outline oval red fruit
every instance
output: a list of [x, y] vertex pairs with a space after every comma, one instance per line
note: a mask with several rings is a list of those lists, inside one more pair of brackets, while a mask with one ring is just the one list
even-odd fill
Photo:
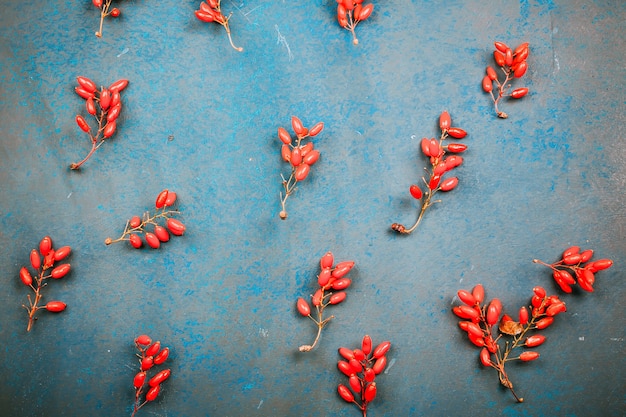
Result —
[[147, 335], [144, 334], [139, 336], [135, 339], [135, 344], [145, 346], [150, 345], [152, 341], [150, 337]]
[[55, 251], [54, 254], [54, 260], [55, 262], [60, 261], [66, 258], [71, 252], [71, 247], [69, 246], [63, 246]]
[[423, 138], [420, 143], [422, 152], [428, 157], [432, 156], [434, 156], [430, 154], [430, 140], [427, 138]]
[[103, 135], [105, 138], [109, 138], [110, 137], [115, 133], [116, 129], [116, 121], [112, 121], [107, 123], [103, 131]]
[[331, 278], [331, 269], [329, 268], [324, 268], [322, 270], [318, 276], [318, 283], [320, 287], [324, 287], [330, 282]]
[[155, 387], [150, 388], [146, 394], [146, 401], [154, 401], [157, 397], [160, 391], [160, 385], [153, 386]]
[[107, 110], [109, 107], [111, 103], [111, 94], [109, 90], [104, 88], [101, 92], [99, 100], [100, 106], [103, 110]]
[[344, 261], [339, 263], [338, 263], [331, 273], [333, 277], [338, 279], [344, 277], [353, 267], [355, 263], [352, 261]]
[[28, 286], [32, 285], [33, 279], [32, 281], [32, 277], [30, 273], [26, 267], [22, 267], [20, 270], [20, 279], [23, 283], [24, 284]]
[[443, 111], [440, 116], [439, 122], [440, 130], [445, 131], [451, 127], [451, 117], [447, 111]]
[[108, 111], [107, 116], [107, 122], [111, 122], [116, 121], [119, 116], [121, 112], [121, 103], [118, 103], [118, 104], [114, 106]]
[[214, 14], [203, 10], [197, 10], [195, 11], [194, 12], [196, 17], [200, 20], [204, 22], [213, 22], [214, 20]]
[[119, 9], [118, 8], [114, 8], [110, 11], [110, 15], [113, 17], [119, 17], [120, 13], [121, 13]]
[[145, 371], [153, 367], [154, 364], [154, 360], [152, 356], [145, 356], [141, 361], [141, 370]]
[[329, 303], [333, 305], [340, 303], [345, 300], [347, 294], [344, 292], [336, 292], [338, 293], [334, 293], [330, 296]]
[[593, 262], [588, 265], [587, 264], [587, 269], [594, 273], [598, 271], [610, 268], [613, 264], [613, 261], [610, 259], [602, 259], [594, 261]]
[[163, 208], [167, 199], [168, 192], [167, 188], [159, 193], [155, 201], [155, 206], [158, 210], [159, 209]]
[[442, 178], [438, 175], [433, 175], [430, 180], [428, 186], [430, 190], [433, 190], [437, 188], [441, 179]]
[[519, 323], [522, 325], [526, 325], [528, 322], [529, 318], [529, 314], [528, 309], [524, 306], [520, 308], [519, 313]]
[[349, 388], [342, 384], [338, 384], [338, 393], [341, 398], [345, 401], [351, 404], [354, 400], [354, 396], [350, 390]]
[[[294, 174], [294, 178], [298, 181], [303, 181], [308, 175], [310, 171], [310, 167], [307, 163], [303, 163], [296, 167]], [[293, 155], [292, 157], [292, 162], [293, 160]]]
[[111, 93], [123, 91], [127, 86], [129, 82], [127, 79], [120, 79], [109, 86], [109, 91], [111, 91]]
[[41, 254], [41, 255], [46, 256], [48, 255], [52, 248], [52, 242], [50, 237], [49, 236], [45, 236], [40, 242], [39, 246], [39, 250]]
[[377, 375], [383, 372], [387, 364], [387, 357], [384, 355], [377, 358], [372, 367], [372, 369], [375, 375]]
[[287, 131], [287, 130], [282, 127], [279, 127], [278, 130], [278, 135], [279, 139], [284, 143], [282, 144], [287, 144], [287, 145], [291, 144], [292, 140], [291, 136], [290, 135]]
[[472, 294], [476, 300], [479, 304], [483, 302], [484, 298], [484, 288], [481, 284], [477, 284], [472, 290]]
[[480, 353], [480, 359], [481, 363], [485, 366], [491, 366], [490, 353], [488, 349], [487, 348], [483, 348]]
[[497, 74], [495, 70], [490, 66], [489, 66], [487, 67], [486, 68], [486, 73], [489, 78], [493, 81], [497, 79]]
[[47, 303], [45, 307], [48, 311], [53, 312], [61, 312], [65, 310], [66, 308], [66, 304], [60, 301], [51, 301]]
[[51, 273], [51, 277], [55, 279], [59, 279], [63, 277], [68, 274], [71, 268], [70, 264], [63, 264], [54, 268]]
[[473, 306], [477, 304], [477, 302], [475, 298], [471, 292], [464, 290], [458, 290], [457, 295], [458, 297], [462, 302], [468, 306]]
[[456, 153], [464, 152], [467, 148], [467, 145], [463, 144], [455, 143], [451, 143], [447, 145], [447, 149], [449, 152]]
[[421, 190], [417, 185], [414, 184], [410, 186], [410, 190], [409, 190], [412, 197], [419, 200], [420, 199], [422, 198], [423, 194]]
[[129, 239], [130, 245], [137, 249], [141, 248], [143, 244], [143, 242], [139, 236], [135, 234], [130, 234]]
[[177, 194], [174, 192], [169, 191], [167, 195], [166, 202], [165, 200], [164, 206], [167, 207], [173, 206], [177, 199]]
[[456, 139], [462, 139], [467, 136], [467, 132], [463, 129], [455, 127], [452, 127], [447, 130], [448, 135]]
[[511, 92], [511, 97], [515, 99], [518, 99], [524, 97], [529, 91], [529, 89], [524, 87], [525, 88], [520, 88], [516, 89]]
[[493, 85], [492, 81], [488, 76], [484, 76], [483, 80], [482, 81], [482, 87], [485, 92], [490, 93], [493, 89]]
[[315, 164], [318, 160], [321, 153], [317, 150], [313, 150], [309, 152], [303, 157], [303, 162], [308, 165], [310, 166]]
[[92, 93], [96, 91], [97, 90], [97, 86], [93, 81], [86, 77], [82, 76], [78, 76], [77, 79], [78, 84], [86, 91], [90, 93]]
[[455, 188], [458, 184], [458, 178], [456, 177], [452, 177], [443, 181], [443, 182], [440, 187], [441, 192], [442, 191], [449, 191]]
[[171, 374], [171, 370], [170, 369], [166, 369], [161, 371], [156, 374], [149, 380], [148, 384], [152, 387], [156, 387], [157, 386], [163, 382], [168, 379]]
[[357, 18], [362, 21], [367, 19], [371, 14], [373, 11], [374, 5], [371, 3], [362, 7], [359, 14], [358, 14]]
[[509, 48], [506, 44], [502, 42], [497, 41], [493, 43], [495, 44], [494, 45], [497, 50], [503, 53], [507, 53], [506, 52]]
[[495, 305], [490, 304], [488, 307], [487, 312], [487, 317], [486, 317], [488, 325], [493, 325], [497, 323], [499, 318], [499, 313]]
[[517, 66], [514, 71], [514, 77], [519, 78], [521, 78], [526, 73], [528, 66], [526, 61], [522, 61]]
[[154, 233], [157, 238], [162, 242], [166, 242], [170, 240], [170, 235], [166, 228], [165, 228], [161, 226], [155, 226], [154, 229]]
[[369, 355], [372, 349], [372, 341], [370, 336], [369, 335], [365, 335], [362, 340], [361, 347], [361, 349], [365, 355]]
[[354, 372], [348, 361], [338, 361], [337, 367], [343, 374], [349, 377], [353, 375], [355, 373]]
[[160, 246], [160, 240], [152, 233], [149, 232], [145, 233], [145, 238], [147, 243], [150, 247], [154, 249], [158, 249]]
[[302, 298], [298, 298], [297, 301], [297, 309], [299, 313], [303, 316], [309, 316], [311, 311], [310, 308], [309, 304]]
[[169, 356], [169, 348], [165, 347], [154, 357], [153, 362], [155, 365], [159, 365], [163, 363]]
[[322, 131], [324, 127], [324, 123], [323, 122], [319, 122], [316, 124], [310, 129], [309, 134], [310, 137], [313, 137], [317, 135]]
[[441, 153], [441, 147], [439, 142], [433, 138], [433, 139], [430, 140], [429, 145], [429, 152], [431, 156], [436, 157]]
[[353, 375], [349, 377], [349, 384], [351, 389], [356, 392], [361, 392], [361, 381], [358, 376], [354, 375]]
[[385, 355], [389, 350], [391, 346], [391, 342], [389, 341], [383, 341], [374, 349], [373, 354], [372, 354], [374, 358], [379, 358]]
[[347, 288], [351, 285], [352, 281], [348, 278], [342, 278], [336, 280], [332, 282], [331, 287], [334, 290], [343, 290]]
[[321, 305], [322, 298], [323, 296], [323, 292], [321, 288], [320, 288], [313, 294], [312, 299], [312, 304], [317, 307]]
[[330, 251], [325, 254], [324, 254], [320, 260], [320, 267], [323, 269], [327, 268], [331, 268], [334, 262], [334, 257], [333, 255]]
[[167, 227], [169, 231], [173, 234], [177, 236], [180, 236], [184, 234], [186, 230], [186, 226], [183, 223], [176, 219], [170, 218], [168, 218], [167, 223]]
[[526, 351], [521, 354], [520, 355], [519, 359], [523, 361], [529, 361], [536, 360], [540, 356], [539, 352], [530, 351]]
[[90, 92], [81, 87], [75, 87], [75, 92], [81, 97], [85, 99], [93, 98], [94, 97], [94, 93], [92, 92]]
[[137, 388], [141, 388], [143, 385], [145, 381], [146, 377], [146, 372], [142, 371], [135, 375], [133, 382], [134, 387]]
[[504, 52], [497, 50], [493, 52], [494, 58], [494, 59], [497, 65], [501, 67], [503, 67], [505, 64], [505, 58], [506, 60], [505, 54]]
[[554, 319], [553, 317], [544, 317], [536, 322], [535, 325], [536, 328], [542, 330], [540, 329], [544, 329], [548, 327], [553, 323]]
[[90, 127], [82, 115], [77, 115], [76, 118], [76, 122], [80, 129], [84, 131], [85, 132], [89, 132], [91, 128]]
[[129, 224], [131, 228], [136, 228], [140, 226], [142, 222], [140, 217], [138, 216], [134, 216], [129, 220]]
[[157, 354], [159, 352], [160, 348], [160, 341], [157, 341], [155, 342], [149, 346], [145, 353], [146, 356], [153, 356]]
[[369, 402], [373, 401], [376, 395], [377, 390], [376, 387], [376, 382], [372, 382], [365, 388], [364, 397], [364, 401]]
[[300, 137], [306, 134], [306, 130], [301, 121], [298, 117], [294, 116], [292, 116], [291, 123], [292, 123], [292, 127], [297, 136]]
[[537, 286], [533, 288], [533, 291], [536, 296], [542, 299], [546, 297], [546, 291], [543, 287]]
[[41, 266], [41, 258], [38, 251], [36, 249], [32, 249], [30, 253], [30, 262], [33, 269], [38, 270]]
[[526, 338], [525, 345], [527, 347], [535, 347], [540, 345], [543, 344], [546, 338], [542, 335], [533, 335]]

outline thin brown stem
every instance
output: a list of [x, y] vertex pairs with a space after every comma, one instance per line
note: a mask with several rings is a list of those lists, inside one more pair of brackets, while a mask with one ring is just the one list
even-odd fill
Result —
[[156, 213], [151, 217], [149, 212], [144, 212], [144, 217], [140, 225], [136, 227], [129, 228], [130, 221], [127, 221], [124, 230], [123, 234], [117, 239], [113, 239], [109, 237], [105, 239], [105, 244], [108, 245], [122, 241], [129, 240], [129, 235], [136, 232], [145, 232], [145, 225], [150, 224], [157, 225], [156, 219], [163, 218], [169, 218], [170, 215], [180, 213], [176, 210], [170, 210], [166, 211], [163, 208], [163, 211]]

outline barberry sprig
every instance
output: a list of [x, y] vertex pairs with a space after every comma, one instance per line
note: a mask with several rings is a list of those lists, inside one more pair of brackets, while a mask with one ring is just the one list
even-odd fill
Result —
[[[421, 178], [426, 188], [425, 194], [418, 185], [414, 184], [409, 187], [409, 191], [412, 197], [421, 202], [420, 209], [416, 222], [409, 228], [399, 223], [392, 223], [391, 229], [402, 234], [409, 234], [415, 230], [421, 221], [427, 209], [441, 200], [432, 199], [438, 191], [450, 191], [458, 185], [458, 177], [451, 177], [444, 179], [444, 175], [463, 163], [463, 158], [456, 153], [464, 152], [467, 148], [466, 144], [456, 143], [443, 143], [447, 138], [462, 139], [468, 134], [465, 130], [457, 127], [451, 127], [451, 116], [445, 111], [440, 114], [439, 123], [441, 134], [439, 140], [423, 138], [421, 142], [421, 149], [424, 155], [429, 158], [431, 169], [424, 168], [429, 179]], [[449, 152], [455, 155], [446, 156]]]
[[102, 37], [103, 26], [103, 22], [106, 17], [110, 16], [115, 18], [120, 16], [121, 12], [117, 7], [111, 8], [112, 0], [91, 0], [94, 6], [99, 9], [100, 13], [100, 25], [98, 31], [95, 32], [95, 34], [98, 38]]
[[154, 367], [162, 364], [169, 358], [169, 347], [162, 347], [160, 341], [152, 342], [152, 339], [147, 335], [140, 335], [135, 340], [135, 345], [139, 352], [135, 355], [139, 358], [140, 369], [133, 379], [133, 385], [135, 389], [135, 400], [131, 417], [134, 417], [138, 410], [142, 408], [147, 403], [155, 400], [159, 394], [161, 389], [161, 384], [169, 378], [171, 374], [171, 369], [165, 369], [158, 372], [148, 379], [148, 372], [156, 369]]
[[595, 273], [601, 270], [607, 269], [611, 267], [614, 262], [610, 259], [602, 259], [594, 261], [590, 261], [593, 255], [593, 250], [589, 249], [581, 251], [580, 246], [571, 246], [563, 252], [561, 259], [551, 264], [546, 263], [535, 258], [533, 262], [546, 266], [552, 269], [554, 279], [564, 293], [572, 293], [572, 285], [578, 284], [584, 291], [593, 292], [593, 286], [595, 282]]
[[[186, 230], [186, 226], [180, 221], [171, 216], [179, 214], [179, 211], [170, 209], [177, 201], [177, 194], [166, 189], [159, 193], [155, 202], [156, 211], [152, 213], [148, 211], [144, 213], [143, 217], [135, 216], [128, 220], [121, 236], [114, 240], [108, 237], [104, 243], [108, 245], [122, 241], [129, 241], [132, 246], [137, 249], [142, 248], [143, 242], [139, 235], [143, 234], [147, 244], [154, 249], [158, 249], [162, 242], [167, 242], [170, 238], [170, 233], [176, 236], [180, 236], [184, 234]], [[163, 220], [165, 224], [163, 228]]]
[[338, 393], [341, 398], [347, 402], [355, 404], [362, 412], [363, 417], [367, 416], [367, 408], [370, 402], [376, 397], [377, 389], [376, 376], [383, 372], [387, 364], [387, 354], [391, 346], [389, 341], [382, 342], [372, 350], [372, 341], [369, 335], [365, 335], [361, 343], [361, 347], [353, 350], [348, 348], [342, 347], [338, 348], [338, 353], [345, 360], [340, 360], [337, 365], [339, 370], [349, 378], [348, 385], [338, 384]]
[[333, 266], [334, 262], [334, 257], [331, 252], [327, 252], [320, 260], [320, 265], [321, 271], [318, 277], [318, 283], [319, 287], [315, 293], [311, 296], [311, 302], [315, 309], [315, 318], [312, 313], [310, 304], [302, 297], [298, 298], [296, 305], [298, 312], [303, 316], [310, 318], [317, 325], [317, 334], [312, 344], [299, 346], [299, 351], [303, 352], [307, 352], [313, 349], [319, 342], [322, 330], [335, 316], [324, 317], [324, 311], [327, 306], [338, 304], [345, 300], [347, 294], [344, 290], [351, 286], [352, 280], [346, 277], [355, 264], [353, 261], [343, 261]]
[[230, 43], [233, 48], [239, 52], [243, 51], [243, 48], [235, 46], [232, 40], [229, 23], [232, 13], [227, 16], [224, 16], [221, 11], [221, 0], [208, 0], [208, 2], [204, 1], [200, 3], [200, 9], [195, 11], [195, 16], [200, 20], [207, 23], [213, 22], [221, 25], [225, 28]]
[[[500, 383], [509, 389], [518, 402], [523, 402], [523, 398], [518, 396], [513, 389], [513, 385], [505, 368], [506, 363], [518, 360], [524, 362], [536, 360], [540, 356], [539, 352], [525, 349], [537, 347], [545, 341], [545, 335], [527, 335], [532, 331], [543, 330], [552, 324], [556, 315], [566, 311], [566, 305], [555, 295], [547, 296], [545, 289], [541, 287], [534, 287], [529, 308], [525, 306], [520, 308], [518, 321], [514, 321], [508, 314], [502, 314], [502, 303], [498, 298], [494, 298], [487, 304], [483, 304], [484, 298], [484, 287], [479, 283], [471, 291], [459, 290], [457, 294], [463, 305], [453, 307], [453, 313], [462, 319], [459, 323], [459, 327], [468, 334], [469, 341], [481, 349], [479, 357], [482, 364], [487, 367], [491, 367], [497, 370]], [[520, 354], [515, 353], [520, 349], [524, 350]]]
[[353, 44], [357, 46], [359, 42], [355, 32], [356, 26], [361, 22], [369, 18], [373, 10], [374, 6], [373, 4], [362, 5], [363, 0], [336, 0], [338, 4], [337, 9], [337, 17], [339, 25], [343, 28], [351, 32], [353, 39]]
[[55, 313], [61, 312], [66, 309], [66, 303], [59, 301], [51, 301], [43, 305], [39, 305], [42, 298], [42, 290], [47, 284], [48, 278], [60, 279], [67, 275], [70, 271], [71, 267], [69, 263], [65, 263], [55, 266], [55, 263], [62, 261], [70, 255], [71, 249], [68, 245], [55, 250], [52, 245], [52, 241], [49, 236], [45, 236], [40, 242], [39, 249], [32, 249], [30, 255], [30, 262], [32, 267], [35, 271], [35, 277], [34, 279], [27, 267], [21, 267], [19, 274], [22, 283], [30, 288], [34, 293], [33, 297], [29, 294], [27, 295], [28, 305], [21, 305], [28, 311], [28, 320], [27, 331], [30, 331], [36, 319], [36, 312], [42, 309]]
[[94, 117], [97, 127], [94, 132], [89, 124], [82, 115], [76, 115], [76, 122], [80, 129], [87, 134], [91, 143], [91, 149], [85, 158], [77, 163], [72, 163], [69, 167], [73, 170], [78, 170], [95, 152], [102, 144], [116, 132], [117, 128], [117, 121], [122, 109], [121, 92], [128, 84], [128, 80], [124, 79], [120, 79], [112, 84], [107, 88], [103, 87], [99, 90], [94, 82], [87, 77], [77, 76], [78, 85], [75, 89], [76, 93], [86, 101], [86, 109], [89, 114]]
[[[297, 188], [297, 184], [302, 181], [308, 176], [311, 166], [317, 162], [320, 156], [320, 152], [314, 149], [314, 145], [311, 139], [319, 134], [324, 128], [324, 122], [319, 122], [309, 129], [304, 126], [298, 117], [292, 116], [291, 121], [292, 127], [296, 135], [295, 141], [283, 126], [278, 128], [278, 137], [282, 143], [281, 152], [282, 159], [286, 162], [290, 164], [291, 170], [288, 180], [281, 174], [284, 193], [280, 192], [281, 210], [279, 213], [279, 217], [284, 220], [287, 218], [287, 212], [285, 207], [288, 197], [294, 193]], [[310, 139], [304, 144], [305, 139]]]
[[[504, 76], [504, 80], [500, 81], [498, 74], [494, 68], [490, 66], [486, 66], [486, 74], [482, 80], [482, 87], [485, 92], [490, 94], [492, 99], [497, 116], [501, 118], [508, 118], [507, 114], [499, 110], [498, 105], [500, 101], [503, 97], [509, 97], [515, 99], [523, 98], [530, 90], [525, 87], [517, 88], [508, 93], [511, 88], [511, 81], [515, 78], [520, 78], [524, 76], [528, 68], [527, 60], [529, 53], [529, 43], [523, 43], [513, 50], [504, 43], [500, 42], [495, 42], [494, 59]], [[494, 93], [494, 84], [496, 88]]]

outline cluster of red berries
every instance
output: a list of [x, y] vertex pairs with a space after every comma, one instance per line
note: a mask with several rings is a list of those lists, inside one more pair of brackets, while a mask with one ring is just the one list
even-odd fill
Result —
[[[555, 295], [547, 296], [545, 288], [539, 287], [533, 288], [533, 294], [529, 308], [522, 306], [519, 311], [518, 321], [513, 320], [508, 314], [502, 314], [502, 305], [500, 299], [494, 298], [488, 304], [484, 302], [484, 287], [478, 283], [471, 291], [459, 290], [457, 294], [463, 305], [453, 307], [453, 313], [462, 319], [459, 323], [459, 327], [466, 332], [469, 339], [473, 344], [482, 349], [479, 356], [482, 364], [487, 367], [492, 367], [498, 371], [500, 383], [511, 391], [518, 402], [523, 402], [523, 398], [517, 396], [505, 368], [507, 362], [518, 360], [524, 362], [533, 361], [539, 357], [539, 353], [532, 350], [525, 350], [515, 357], [512, 350], [538, 347], [546, 340], [544, 335], [527, 335], [531, 331], [544, 329], [552, 324], [556, 315], [566, 311], [565, 303]], [[500, 334], [494, 335], [496, 327]], [[505, 338], [510, 340], [503, 342]]]
[[[170, 233], [176, 236], [180, 236], [184, 234], [186, 230], [186, 226], [179, 220], [170, 216], [180, 213], [176, 210], [169, 209], [177, 202], [177, 194], [166, 189], [159, 193], [156, 199], [155, 204], [156, 210], [154, 214], [148, 212], [144, 213], [143, 218], [136, 216], [127, 221], [123, 234], [117, 239], [106, 238], [105, 244], [108, 245], [122, 241], [128, 240], [133, 247], [137, 249], [143, 247], [143, 241], [138, 234], [143, 234], [147, 245], [154, 249], [158, 249], [162, 242], [166, 242], [170, 240]], [[165, 221], [165, 227], [158, 222], [160, 219]]]
[[[163, 364], [169, 357], [169, 347], [162, 347], [159, 341], [153, 343], [151, 338], [147, 335], [140, 335], [135, 340], [135, 345], [139, 352], [137, 355], [140, 363], [140, 370], [134, 377], [133, 383], [135, 390], [135, 401], [131, 417], [135, 416], [136, 412], [148, 402], [154, 401], [160, 393], [161, 388], [161, 384], [169, 378], [171, 373], [171, 369], [165, 369], [158, 372], [148, 379], [148, 372], [154, 370], [154, 366]], [[142, 397], [145, 391], [145, 396], [142, 403]]]
[[523, 43], [513, 50], [504, 43], [500, 42], [495, 42], [495, 49], [493, 54], [495, 62], [503, 73], [504, 78], [501, 82], [494, 67], [487, 66], [486, 70], [486, 74], [483, 78], [482, 83], [483, 90], [491, 95], [495, 110], [498, 117], [507, 119], [508, 115], [498, 109], [499, 100], [503, 97], [510, 97], [514, 99], [518, 99], [523, 97], [528, 93], [529, 89], [525, 87], [515, 89], [509, 93], [511, 86], [510, 82], [515, 78], [520, 78], [524, 76], [528, 68], [527, 59], [529, 55], [529, 43]]
[[39, 246], [39, 250], [33, 248], [30, 254], [30, 263], [35, 272], [35, 277], [34, 279], [27, 267], [20, 268], [19, 276], [22, 283], [30, 288], [34, 293], [34, 298], [28, 293], [28, 305], [22, 305], [27, 310], [29, 319], [27, 329], [29, 332], [36, 319], [36, 312], [41, 309], [46, 309], [47, 311], [57, 313], [65, 310], [66, 304], [60, 301], [50, 301], [44, 305], [39, 306], [42, 296], [41, 289], [47, 285], [47, 278], [60, 279], [67, 275], [70, 271], [71, 267], [69, 263], [65, 263], [55, 266], [55, 263], [62, 261], [70, 255], [71, 249], [68, 245], [55, 250], [52, 245], [52, 241], [49, 236], [45, 236], [40, 242]]
[[317, 162], [321, 153], [314, 149], [313, 142], [309, 140], [305, 145], [302, 141], [316, 136], [324, 129], [324, 122], [319, 122], [309, 129], [304, 126], [298, 117], [294, 116], [291, 119], [292, 127], [296, 135], [295, 141], [283, 126], [278, 128], [278, 137], [282, 143], [281, 152], [282, 159], [291, 165], [291, 172], [288, 180], [281, 173], [284, 192], [280, 194], [281, 202], [281, 210], [279, 214], [280, 218], [284, 220], [287, 218], [287, 213], [285, 208], [286, 200], [296, 189], [297, 183], [304, 180], [308, 176], [311, 166]]
[[318, 329], [316, 338], [311, 345], [303, 345], [298, 348], [302, 352], [306, 352], [312, 350], [318, 342], [323, 328], [334, 316], [323, 318], [324, 309], [328, 306], [338, 304], [345, 300], [347, 294], [344, 290], [351, 286], [352, 280], [346, 277], [355, 264], [353, 261], [346, 261], [340, 262], [334, 266], [334, 257], [331, 252], [327, 252], [320, 260], [321, 273], [318, 276], [318, 283], [319, 287], [312, 297], [311, 303], [316, 308], [316, 318], [311, 313], [311, 307], [307, 301], [302, 297], [298, 298], [296, 305], [298, 312], [303, 316], [310, 318], [316, 325]]
[[232, 13], [227, 16], [224, 16], [221, 11], [221, 0], [208, 0], [208, 2], [204, 1], [200, 3], [200, 9], [195, 11], [195, 16], [200, 20], [207, 23], [213, 22], [221, 25], [225, 28], [230, 43], [233, 48], [239, 52], [243, 51], [243, 47], [236, 47], [233, 43], [229, 24], [229, 20]]
[[[433, 200], [433, 196], [439, 191], [449, 192], [458, 185], [458, 177], [443, 178], [445, 174], [462, 164], [463, 158], [456, 153], [464, 152], [467, 148], [466, 144], [456, 143], [450, 143], [444, 144], [444, 140], [449, 138], [462, 139], [468, 135], [466, 131], [460, 128], [451, 126], [451, 118], [448, 112], [445, 111], [440, 114], [439, 123], [441, 134], [439, 140], [432, 138], [423, 138], [421, 142], [421, 149], [424, 155], [429, 158], [431, 165], [430, 171], [426, 169], [429, 179], [422, 178], [427, 191], [424, 193], [418, 185], [414, 184], [410, 186], [409, 191], [412, 197], [417, 200], [421, 201], [421, 208], [417, 219], [414, 225], [407, 229], [403, 224], [395, 223], [392, 224], [391, 229], [399, 233], [408, 234], [415, 230], [421, 221], [427, 209], [440, 200]], [[455, 155], [446, 156], [447, 152]]]
[[337, 9], [337, 19], [340, 26], [351, 32], [353, 39], [353, 44], [358, 45], [358, 40], [356, 36], [355, 29], [359, 22], [363, 21], [370, 17], [374, 7], [373, 4], [362, 5], [363, 0], [336, 0], [338, 4]]
[[338, 384], [338, 393], [344, 401], [355, 404], [362, 411], [363, 417], [366, 417], [367, 409], [370, 402], [373, 401], [377, 393], [377, 386], [375, 380], [376, 376], [383, 372], [387, 364], [387, 353], [392, 345], [389, 341], [385, 341], [379, 344], [376, 348], [372, 349], [373, 345], [370, 336], [366, 335], [362, 340], [361, 347], [353, 350], [348, 348], [342, 347], [338, 349], [338, 353], [345, 360], [340, 360], [337, 365], [339, 370], [348, 377], [348, 384], [350, 388], [343, 384]]
[[87, 134], [92, 146], [90, 151], [86, 157], [78, 163], [74, 163], [70, 165], [71, 169], [76, 170], [80, 168], [106, 140], [112, 136], [117, 129], [117, 120], [121, 112], [122, 106], [120, 93], [128, 84], [128, 80], [121, 79], [111, 84], [108, 88], [102, 87], [99, 91], [97, 85], [87, 77], [79, 76], [77, 78], [78, 85], [75, 89], [76, 93], [85, 100], [86, 109], [89, 114], [94, 117], [97, 124], [97, 128], [95, 133], [82, 115], [76, 115], [76, 122], [80, 129]]
[[105, 17], [110, 16], [115, 18], [120, 16], [121, 12], [117, 7], [111, 8], [112, 0], [92, 0], [94, 6], [100, 10], [100, 23], [99, 30], [94, 33], [98, 37], [102, 37], [103, 23]]
[[593, 286], [595, 282], [595, 273], [602, 270], [612, 267], [613, 261], [609, 259], [602, 259], [594, 261], [590, 261], [593, 255], [593, 250], [589, 249], [581, 251], [580, 246], [571, 246], [563, 252], [561, 259], [551, 264], [535, 259], [532, 261], [547, 266], [553, 270], [553, 278], [564, 293], [572, 293], [572, 285], [578, 284], [584, 291], [593, 292]]

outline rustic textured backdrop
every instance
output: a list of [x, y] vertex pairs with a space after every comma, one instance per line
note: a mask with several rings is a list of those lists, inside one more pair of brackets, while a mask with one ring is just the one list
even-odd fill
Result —
[[[345, 378], [336, 370], [338, 346], [356, 346], [364, 334], [393, 343], [388, 371], [379, 377], [379, 391], [368, 416], [620, 416], [624, 409], [624, 290], [626, 173], [624, 65], [626, 5], [623, 1], [544, 0], [500, 1], [377, 1], [371, 18], [356, 28], [361, 43], [355, 47], [336, 21], [334, 0], [223, 2], [223, 10], [230, 13], [233, 39], [245, 52], [233, 51], [221, 26], [199, 22], [193, 14], [200, 1], [115, 1], [123, 16], [105, 21], [103, 39], [94, 37], [99, 15], [89, 0], [46, 2], [8, 0], [0, 13], [0, 260], [4, 287], [0, 297], [0, 416], [130, 416], [136, 363], [132, 341], [140, 332], [170, 345], [172, 374], [159, 399], [137, 415], [172, 416], [359, 416], [358, 410], [339, 399], [335, 386]], [[563, 295], [569, 310], [548, 330], [539, 361], [509, 368], [512, 380], [527, 402], [518, 405], [498, 383], [496, 373], [479, 365], [476, 349], [460, 331], [450, 310], [457, 290], [480, 283], [512, 313], [528, 301], [535, 284], [557, 292], [549, 271], [532, 263], [533, 257], [553, 261], [572, 243], [596, 250], [596, 257], [614, 258], [614, 267], [597, 275], [596, 292]], [[401, 237], [388, 231], [392, 222], [412, 223], [417, 212], [407, 187], [420, 179], [426, 162], [419, 150], [420, 138], [438, 135], [437, 118], [442, 110], [449, 110], [454, 124], [467, 130], [465, 162], [457, 171], [461, 184], [428, 212], [416, 234]], [[117, 132], [78, 173], [67, 168], [85, 155], [90, 145], [73, 120], [85, 107], [73, 90], [78, 74], [105, 86], [120, 78], [130, 79]], [[69, 309], [58, 316], [42, 312], [32, 332], [26, 334], [26, 289], [18, 280], [19, 267], [28, 264], [29, 251], [47, 234], [57, 246], [72, 245], [72, 274], [45, 289], [45, 297], [66, 300]], [[319, 257], [330, 249], [338, 260], [355, 260], [347, 301], [331, 309], [337, 318], [326, 328], [319, 348], [305, 355], [296, 346], [313, 340], [314, 326], [295, 312], [295, 299], [314, 292]], [[289, 220], [278, 219], [281, 163], [276, 128], [289, 125], [292, 114], [308, 125], [324, 120], [326, 128], [315, 142], [322, 158], [288, 204]], [[177, 192], [188, 233], [155, 250], [103, 245], [105, 237], [120, 235], [127, 218], [151, 208], [156, 194], [165, 187]], [[510, 119], [498, 120], [479, 85], [496, 39], [514, 45], [531, 42], [530, 70], [518, 84], [532, 90], [523, 100], [502, 104]]]

